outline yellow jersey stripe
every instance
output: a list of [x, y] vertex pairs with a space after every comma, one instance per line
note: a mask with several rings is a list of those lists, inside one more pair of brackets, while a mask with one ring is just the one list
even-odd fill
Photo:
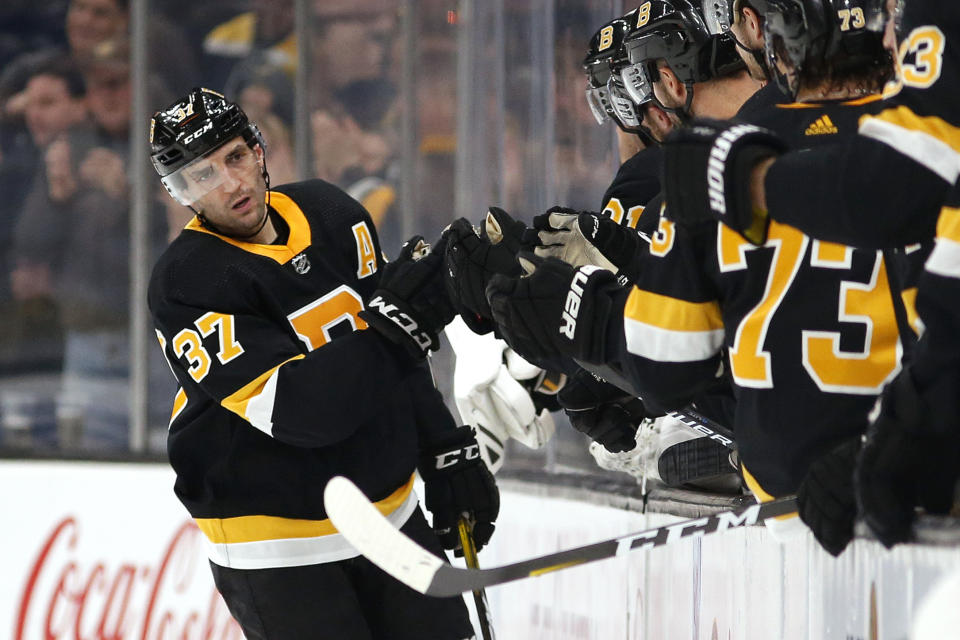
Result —
[[[230, 544], [272, 540], [325, 536], [338, 533], [336, 528], [329, 519], [316, 520], [297, 519], [260, 515], [226, 518], [196, 518], [197, 525], [210, 542], [217, 544]], [[386, 498], [374, 503], [378, 510], [386, 517], [400, 507], [412, 492], [415, 475], [411, 475], [410, 479]]]
[[187, 402], [187, 396], [185, 391], [181, 386], [178, 390], [175, 396], [174, 403], [169, 423], [170, 425], [177, 418], [186, 406]]
[[960, 127], [955, 126], [936, 116], [918, 116], [905, 106], [900, 106], [883, 111], [876, 115], [864, 115], [859, 122], [859, 133], [884, 143], [936, 173], [949, 183], [954, 183], [960, 173]]
[[[758, 482], [747, 469], [745, 466], [741, 465], [741, 470], [744, 481], [748, 488], [755, 497], [759, 503], [763, 503], [770, 502], [776, 499], [775, 497], [765, 491]], [[798, 512], [792, 512], [774, 518], [777, 520], [786, 520], [798, 517]]]
[[913, 330], [918, 336], [922, 334], [922, 327], [916, 305], [918, 290], [917, 286], [905, 289], [901, 293], [901, 297], [903, 301], [907, 316], [908, 323]]
[[390, 185], [382, 185], [368, 194], [362, 199], [361, 203], [370, 214], [375, 226], [379, 228], [383, 222], [387, 212], [396, 200], [396, 192]]
[[699, 303], [690, 302], [647, 291], [634, 286], [627, 300], [624, 312], [624, 318], [652, 326], [673, 331], [701, 332], [723, 329], [722, 317], [718, 303], [714, 301]]
[[304, 358], [304, 354], [299, 354], [265, 372], [220, 402], [223, 407], [235, 413], [257, 428], [272, 436], [272, 414], [276, 388], [276, 382], [280, 367], [290, 362]]

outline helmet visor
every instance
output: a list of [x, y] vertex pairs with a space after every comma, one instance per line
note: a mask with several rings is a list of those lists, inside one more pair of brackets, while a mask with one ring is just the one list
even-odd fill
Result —
[[653, 86], [647, 66], [646, 62], [641, 62], [624, 67], [621, 72], [621, 76], [624, 90], [636, 105], [641, 105], [651, 100], [653, 96]]
[[260, 164], [257, 152], [241, 139], [215, 149], [161, 179], [164, 186], [174, 199], [186, 206], [194, 205], [216, 189], [223, 187], [231, 191], [236, 190], [237, 183], [248, 182], [260, 172]]

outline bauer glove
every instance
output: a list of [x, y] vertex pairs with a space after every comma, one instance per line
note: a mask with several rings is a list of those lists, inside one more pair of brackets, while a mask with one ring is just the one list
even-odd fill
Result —
[[534, 226], [538, 231], [539, 244], [534, 253], [540, 257], [555, 257], [576, 267], [592, 264], [609, 270], [623, 276], [626, 282], [635, 281], [639, 271], [637, 259], [642, 247], [642, 239], [636, 231], [616, 223], [610, 218], [594, 212], [579, 212], [569, 209], [556, 207], [534, 218]]
[[397, 259], [384, 265], [378, 287], [359, 314], [368, 324], [390, 340], [402, 346], [416, 359], [424, 358], [429, 350], [439, 349], [438, 334], [455, 315], [443, 282], [443, 255], [445, 248], [443, 237], [432, 252], [421, 236], [415, 236], [404, 244]]
[[689, 126], [676, 129], [668, 136], [664, 144], [664, 177], [663, 182], [668, 216], [680, 224], [692, 225], [711, 220], [720, 221], [738, 232], [754, 245], [763, 245], [766, 241], [769, 220], [766, 212], [754, 208], [750, 192], [751, 176], [754, 166], [764, 159], [782, 154], [787, 150], [786, 143], [771, 131], [751, 124], [710, 120], [696, 120]]
[[885, 390], [872, 414], [854, 476], [857, 501], [862, 517], [881, 543], [888, 547], [911, 539], [916, 506], [932, 513], [943, 514], [949, 511], [953, 503], [954, 489], [960, 467], [960, 431], [957, 424], [958, 406], [957, 392], [960, 376], [956, 374], [941, 376], [929, 389], [919, 389], [910, 369], [906, 368]]
[[530, 253], [520, 259], [530, 274], [519, 279], [496, 274], [486, 289], [494, 319], [502, 336], [521, 356], [532, 361], [542, 361], [561, 355], [595, 363], [604, 362], [607, 323], [613, 305], [612, 294], [619, 289], [613, 273], [595, 266], [586, 266], [576, 269], [555, 258], [540, 259]]
[[433, 528], [444, 549], [454, 549], [457, 556], [463, 556], [458, 530], [458, 520], [464, 516], [472, 525], [477, 550], [481, 549], [489, 540], [495, 528], [494, 524], [499, 512], [499, 493], [492, 474], [481, 459], [479, 447], [472, 428], [468, 426], [461, 426], [452, 431], [444, 438], [430, 445], [421, 455], [418, 469], [424, 482], [425, 504], [433, 517]]
[[516, 256], [522, 245], [527, 229], [523, 223], [515, 220], [501, 209], [493, 207], [488, 210], [481, 229], [475, 229], [470, 222], [463, 218], [454, 221], [446, 232], [447, 237], [446, 264], [446, 284], [450, 298], [458, 312], [470, 328], [477, 333], [486, 333], [493, 330], [492, 316], [485, 292], [490, 279], [494, 274], [519, 275], [521, 271]]

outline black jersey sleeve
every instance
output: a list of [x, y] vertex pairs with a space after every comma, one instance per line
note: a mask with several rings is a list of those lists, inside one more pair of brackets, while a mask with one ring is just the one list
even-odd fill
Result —
[[722, 372], [722, 350], [724, 339], [724, 326], [717, 293], [701, 266], [715, 232], [715, 224], [704, 225], [695, 229], [679, 227], [663, 216], [658, 229], [654, 234], [637, 282], [624, 302], [617, 332], [622, 338], [618, 344], [617, 363], [643, 397], [664, 409], [673, 409], [687, 404], [699, 394], [716, 383]]
[[847, 145], [814, 153], [794, 152], [781, 157], [772, 165], [765, 181], [768, 208], [772, 217], [796, 227], [811, 236], [863, 247], [889, 247], [920, 241], [931, 236], [948, 190], [960, 174], [960, 110], [957, 99], [960, 82], [960, 5], [929, 0], [913, 0], [906, 4], [898, 85], [889, 90], [886, 108], [876, 114], [862, 117], [859, 135]]

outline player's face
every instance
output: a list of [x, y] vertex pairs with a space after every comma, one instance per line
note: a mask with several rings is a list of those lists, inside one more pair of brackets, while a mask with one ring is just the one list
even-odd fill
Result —
[[655, 140], [662, 143], [673, 129], [673, 123], [669, 116], [671, 116], [650, 101], [641, 107], [643, 116], [642, 123], [650, 132]]
[[752, 9], [738, 10], [734, 11], [734, 20], [730, 28], [730, 32], [742, 46], [736, 47], [738, 53], [746, 65], [749, 73], [754, 79], [764, 81], [766, 77], [764, 71], [751, 52], [743, 48], [756, 49], [763, 49], [764, 43], [762, 30], [757, 19], [756, 14]]
[[251, 234], [259, 228], [266, 213], [265, 193], [266, 187], [262, 173], [263, 152], [258, 144], [252, 149], [238, 136], [198, 162], [192, 164], [185, 169], [184, 178], [189, 185], [195, 185], [201, 190], [204, 183], [216, 182], [216, 187], [208, 191], [194, 203], [194, 208], [200, 211], [217, 228], [230, 235], [243, 236]]

